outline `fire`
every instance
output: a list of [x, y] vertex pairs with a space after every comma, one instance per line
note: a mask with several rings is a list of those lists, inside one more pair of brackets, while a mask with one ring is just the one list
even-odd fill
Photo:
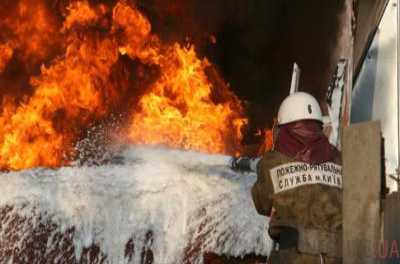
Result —
[[[208, 60], [198, 56], [193, 45], [184, 46], [177, 43], [163, 43], [159, 37], [152, 32], [151, 23], [136, 7], [122, 0], [116, 1], [115, 5], [105, 4], [92, 4], [88, 1], [72, 1], [58, 14], [43, 0], [20, 0], [15, 3], [0, 4], [0, 15], [5, 18], [0, 23], [0, 78], [11, 65], [20, 65], [26, 69], [15, 77], [28, 80], [24, 94], [14, 95], [10, 86], [8, 93], [3, 95], [0, 112], [0, 168], [15, 170], [39, 166], [54, 167], [67, 164], [74, 156], [74, 145], [91, 124], [106, 118], [121, 104], [131, 108], [131, 116], [126, 121], [126, 139], [128, 143], [165, 145], [174, 148], [187, 149], [213, 153], [238, 154], [241, 150], [242, 131], [247, 122], [240, 100], [229, 90], [227, 83], [215, 79], [216, 71]], [[156, 69], [157, 74], [150, 84], [141, 84], [132, 69], [122, 62], [127, 58], [138, 64]], [[144, 92], [139, 101], [125, 98], [131, 89], [139, 89]]]
[[[72, 152], [73, 143], [79, 133], [79, 129], [88, 125], [92, 120], [102, 117], [107, 111], [104, 94], [107, 89], [112, 88], [109, 79], [111, 68], [118, 59], [118, 45], [113, 39], [102, 39], [96, 35], [79, 38], [73, 32], [66, 35], [67, 46], [64, 56], [54, 60], [50, 67], [41, 66], [41, 76], [31, 77], [30, 85], [35, 89], [33, 95], [16, 106], [11, 106], [3, 107], [3, 113], [0, 119], [0, 161], [1, 167], [11, 169], [19, 169], [37, 166], [45, 166], [52, 167], [64, 164], [67, 160], [68, 155]], [[68, 23], [63, 27], [68, 30]], [[66, 23], [72, 20], [67, 18]]]
[[[49, 54], [53, 52], [53, 47], [58, 45], [57, 26], [58, 22], [56, 18], [45, 5], [44, 1], [38, 0], [20, 0], [14, 5], [10, 6], [11, 1], [0, 4], [0, 14], [1, 18], [0, 22], [1, 34], [1, 38], [7, 42], [0, 45], [0, 73], [8, 60], [4, 60], [5, 53], [9, 60], [13, 51], [18, 58], [24, 61], [25, 67], [32, 68], [34, 64], [42, 62], [48, 59]], [[7, 50], [3, 50], [6, 46]]]
[[[12, 169], [27, 168], [38, 165], [47, 166], [58, 166], [71, 149], [76, 128], [89, 123], [94, 118], [100, 118], [106, 111], [102, 94], [101, 85], [108, 85], [107, 77], [110, 73], [110, 68], [117, 59], [117, 46], [112, 41], [104, 40], [97, 43], [85, 40], [81, 42], [73, 42], [69, 45], [65, 57], [57, 61], [50, 68], [42, 67], [40, 77], [31, 79], [31, 84], [35, 89], [35, 93], [28, 100], [17, 107], [12, 115], [3, 115], [0, 119], [1, 142], [0, 153], [0, 163], [4, 166]], [[97, 53], [100, 49], [107, 53], [101, 54]]]
[[126, 54], [133, 59], [139, 59], [142, 63], [151, 64], [157, 64], [160, 54], [161, 44], [157, 36], [151, 34], [151, 25], [147, 18], [136, 9], [123, 2], [118, 2], [113, 11], [113, 20], [114, 24], [113, 26], [115, 31], [122, 30], [122, 35], [120, 37], [121, 44], [120, 49], [120, 54]]
[[107, 9], [104, 5], [98, 5], [97, 10], [92, 9], [87, 1], [82, 1], [80, 2], [72, 2], [70, 6], [66, 7], [70, 14], [66, 18], [63, 25], [63, 30], [70, 29], [77, 25], [85, 26], [90, 25], [98, 21], [100, 17], [106, 13]]
[[[219, 153], [230, 153], [239, 146], [242, 135], [240, 129], [247, 121], [240, 116], [241, 107], [237, 99], [233, 96], [226, 102], [218, 104], [213, 102], [211, 96], [213, 88], [205, 73], [205, 69], [211, 64], [206, 60], [200, 60], [197, 56], [193, 46], [184, 48], [176, 44], [167, 51], [160, 64], [162, 75], [158, 81], [150, 88], [148, 93], [143, 96], [139, 103], [139, 110], [135, 112], [132, 118], [132, 124], [129, 129], [129, 137], [134, 143], [147, 144], [164, 144], [172, 147]], [[228, 138], [233, 138], [233, 142], [227, 142]]]
[[13, 50], [9, 45], [5, 44], [1, 45], [0, 46], [0, 73], [3, 72], [8, 62], [11, 58], [13, 54]]
[[261, 146], [258, 151], [258, 155], [262, 155], [266, 152], [272, 149], [273, 149], [274, 145], [273, 130], [266, 130], [259, 132], [261, 133], [264, 140]]

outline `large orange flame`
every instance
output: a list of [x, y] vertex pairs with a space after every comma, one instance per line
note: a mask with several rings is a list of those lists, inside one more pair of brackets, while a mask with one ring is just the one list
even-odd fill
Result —
[[[111, 6], [104, 4], [91, 5], [88, 1], [72, 1], [67, 7], [63, 18], [54, 16], [44, 0], [20, 0], [11, 8], [12, 14], [0, 22], [0, 42], [0, 74], [16, 61], [28, 66], [44, 64], [30, 78], [28, 92], [22, 97], [14, 98], [11, 93], [2, 97], [0, 124], [0, 168], [16, 170], [38, 166], [56, 167], [68, 163], [74, 152], [74, 145], [88, 126], [110, 114], [116, 105], [129, 102], [124, 96], [127, 90], [136, 86], [114, 76], [122, 57], [127, 56], [133, 61], [156, 68], [159, 73], [152, 83], [139, 88], [146, 92], [131, 109], [132, 114], [126, 125], [126, 140], [131, 143], [164, 145], [176, 148], [189, 149], [213, 153], [238, 154], [241, 150], [242, 129], [247, 121], [243, 116], [241, 102], [229, 90], [227, 84], [213, 81], [208, 71], [213, 68], [207, 59], [199, 58], [193, 45], [183, 46], [177, 43], [163, 43], [152, 31], [150, 22], [138, 9], [122, 0]], [[4, 17], [4, 11], [0, 5], [0, 12]]]
[[[75, 33], [69, 33], [65, 38], [68, 44], [64, 56], [55, 60], [50, 67], [42, 66], [40, 76], [31, 78], [31, 84], [34, 89], [34, 94], [12, 110], [10, 106], [3, 108], [3, 114], [0, 118], [0, 163], [2, 167], [13, 169], [29, 168], [35, 166], [57, 166], [64, 163], [72, 150], [73, 143], [78, 133], [77, 128], [83, 127], [95, 118], [99, 118], [107, 112], [107, 106], [103, 94], [106, 89], [112, 88], [109, 79], [111, 67], [118, 59], [118, 45], [113, 39], [103, 38], [92, 35], [78, 38]], [[68, 29], [71, 24], [71, 20], [68, 16], [63, 28]], [[75, 11], [70, 13], [75, 16]]]
[[[57, 34], [57, 19], [47, 7], [44, 1], [40, 0], [22, 0], [16, 2], [17, 4], [10, 7], [8, 1], [0, 4], [0, 20], [1, 36], [5, 42], [0, 49], [0, 73], [2, 69], [1, 65], [7, 62], [7, 58], [11, 58], [10, 51], [18, 51], [14, 54], [23, 60], [26, 67], [31, 67], [35, 64], [46, 60], [59, 40]], [[4, 50], [5, 46], [9, 49]], [[10, 54], [5, 57], [4, 54]]]
[[[240, 128], [247, 122], [240, 115], [241, 107], [236, 97], [232, 96], [229, 101], [216, 104], [211, 97], [213, 88], [205, 73], [205, 68], [209, 66], [209, 61], [198, 59], [193, 46], [184, 48], [175, 43], [167, 52], [160, 63], [162, 74], [160, 78], [141, 99], [139, 103], [139, 109], [134, 113], [128, 136], [134, 143], [149, 144], [164, 144], [173, 147], [219, 153], [231, 153], [240, 146], [241, 132]], [[229, 137], [234, 140], [228, 142]]]

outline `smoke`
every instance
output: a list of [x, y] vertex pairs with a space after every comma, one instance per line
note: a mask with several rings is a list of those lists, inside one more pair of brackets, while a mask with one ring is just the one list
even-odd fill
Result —
[[299, 89], [313, 93], [319, 100], [323, 98], [338, 60], [335, 56], [339, 34], [342, 26], [340, 19], [344, 6], [344, 0], [332, 1], [322, 1], [314, 0], [305, 2], [298, 0], [285, 1], [269, 0], [250, 0], [246, 1], [234, 0], [229, 1], [217, 0], [200, 0], [178, 1], [154, 0], [150, 1], [139, 0], [139, 5], [149, 16], [156, 31], [167, 40], [173, 39], [183, 41], [188, 38], [194, 41], [200, 53], [206, 56], [213, 62], [236, 94], [243, 100], [248, 101], [248, 115], [250, 119], [250, 128], [271, 127], [273, 118], [281, 101], [289, 93], [291, 74], [293, 62], [297, 62], [303, 70]]

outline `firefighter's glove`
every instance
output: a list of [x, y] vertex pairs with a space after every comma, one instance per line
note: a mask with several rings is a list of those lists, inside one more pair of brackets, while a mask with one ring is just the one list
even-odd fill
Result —
[[232, 157], [230, 161], [230, 166], [232, 170], [237, 171], [244, 172], [248, 172], [252, 171], [251, 168], [251, 159], [247, 157]]

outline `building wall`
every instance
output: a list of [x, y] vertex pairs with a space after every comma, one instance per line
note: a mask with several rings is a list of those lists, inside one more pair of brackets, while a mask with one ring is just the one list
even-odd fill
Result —
[[[398, 163], [398, 117], [397, 70], [397, 16], [398, 0], [391, 0], [388, 5], [378, 30], [364, 62], [353, 91], [352, 106], [352, 113], [351, 118], [353, 123], [375, 120], [380, 120], [382, 124], [383, 135], [385, 139], [386, 173], [394, 173]], [[387, 181], [390, 188], [394, 190], [396, 186], [393, 180], [388, 179]]]

